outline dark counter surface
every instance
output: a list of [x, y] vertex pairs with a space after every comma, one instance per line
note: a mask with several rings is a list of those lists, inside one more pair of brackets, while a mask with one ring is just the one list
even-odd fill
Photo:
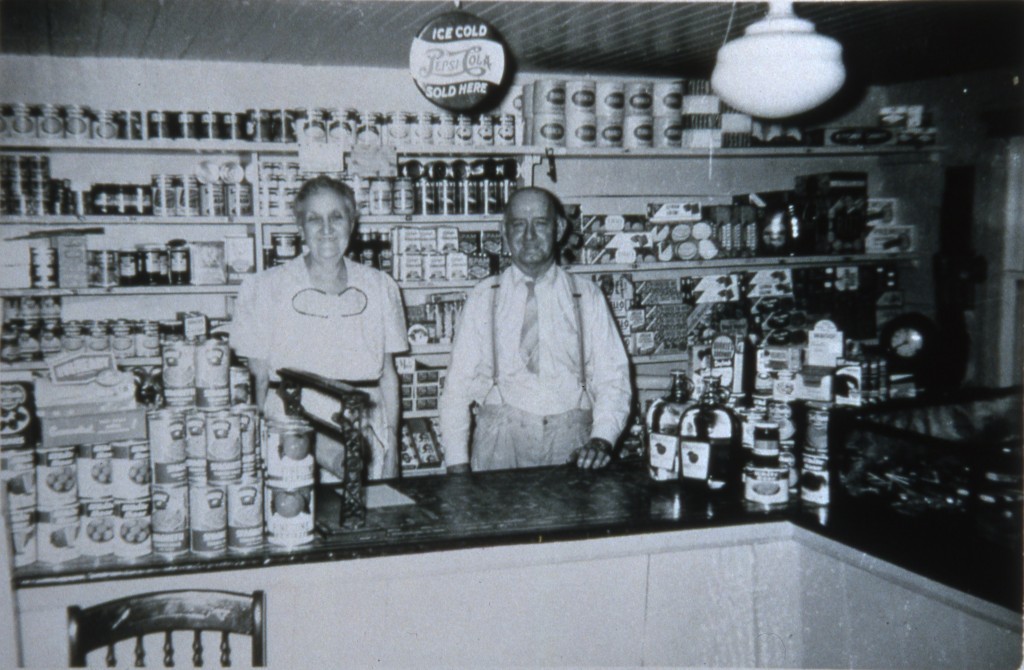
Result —
[[448, 476], [432, 476], [392, 481], [387, 484], [416, 503], [369, 508], [364, 528], [344, 532], [338, 526], [339, 499], [329, 487], [319, 487], [316, 500], [317, 533], [312, 543], [292, 549], [268, 546], [250, 554], [215, 556], [184, 556], [172, 560], [153, 556], [135, 560], [81, 558], [54, 567], [38, 563], [14, 570], [14, 586], [20, 588], [111, 579], [241, 569], [501, 545], [560, 541], [786, 521], [958, 589], [1020, 612], [1022, 558], [1019, 549], [982, 539], [970, 523], [926, 523], [867, 506], [842, 502], [821, 509], [793, 503], [787, 508], [768, 512], [747, 507], [735, 493], [712, 498], [685, 490], [677, 483], [652, 483], [639, 464], [616, 463], [603, 471], [591, 472], [568, 466]]

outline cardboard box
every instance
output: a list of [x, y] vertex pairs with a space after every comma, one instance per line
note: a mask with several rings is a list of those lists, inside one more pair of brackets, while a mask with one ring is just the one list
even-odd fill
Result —
[[916, 236], [914, 227], [906, 225], [890, 225], [886, 226], [876, 226], [869, 229], [865, 239], [865, 253], [872, 254], [894, 254], [910, 252], [916, 250]]
[[51, 244], [57, 251], [58, 273], [58, 285], [63, 288], [79, 288], [88, 286], [87, 252], [86, 235], [59, 235], [51, 238]]
[[58, 447], [86, 443], [99, 443], [123, 440], [134, 440], [147, 438], [146, 411], [143, 407], [134, 409], [74, 416], [44, 417], [40, 418], [41, 426], [41, 443], [44, 448]]
[[255, 241], [252, 235], [227, 235], [225, 239], [225, 261], [227, 280], [230, 285], [240, 283], [246, 276], [255, 272]]
[[34, 390], [31, 382], [4, 382], [0, 387], [0, 447], [7, 448], [25, 448], [34, 446], [38, 436], [38, 426], [34, 401]]
[[196, 285], [222, 285], [226, 283], [227, 279], [225, 264], [225, 243], [221, 241], [189, 241], [191, 260], [191, 284]]

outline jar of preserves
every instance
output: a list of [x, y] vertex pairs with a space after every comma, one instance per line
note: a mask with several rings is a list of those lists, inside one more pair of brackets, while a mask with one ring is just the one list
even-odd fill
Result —
[[139, 284], [139, 255], [135, 249], [122, 249], [117, 252], [118, 272], [118, 282], [120, 286], [134, 286]]
[[378, 177], [369, 179], [369, 213], [372, 215], [390, 215], [392, 212], [392, 188], [390, 179], [382, 177]]
[[92, 352], [103, 352], [110, 351], [110, 335], [108, 323], [102, 320], [94, 321], [91, 320], [84, 323], [84, 329], [86, 349]]
[[187, 285], [191, 283], [191, 257], [190, 250], [185, 240], [173, 240], [167, 243], [168, 265], [169, 283], [173, 285]]

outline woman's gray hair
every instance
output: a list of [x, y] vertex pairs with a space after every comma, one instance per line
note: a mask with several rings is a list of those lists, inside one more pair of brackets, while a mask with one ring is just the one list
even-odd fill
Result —
[[341, 197], [349, 211], [349, 218], [354, 222], [358, 217], [359, 212], [355, 195], [351, 187], [338, 180], [326, 175], [319, 175], [304, 182], [295, 197], [292, 206], [296, 216], [303, 216], [303, 207], [307, 199], [315, 193], [323, 190], [332, 192]]

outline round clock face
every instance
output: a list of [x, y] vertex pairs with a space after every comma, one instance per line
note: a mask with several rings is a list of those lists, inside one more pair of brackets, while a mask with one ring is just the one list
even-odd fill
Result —
[[890, 347], [893, 352], [898, 355], [905, 358], [911, 358], [917, 355], [924, 348], [924, 338], [922, 334], [919, 330], [909, 327], [903, 327], [895, 330], [890, 337]]

